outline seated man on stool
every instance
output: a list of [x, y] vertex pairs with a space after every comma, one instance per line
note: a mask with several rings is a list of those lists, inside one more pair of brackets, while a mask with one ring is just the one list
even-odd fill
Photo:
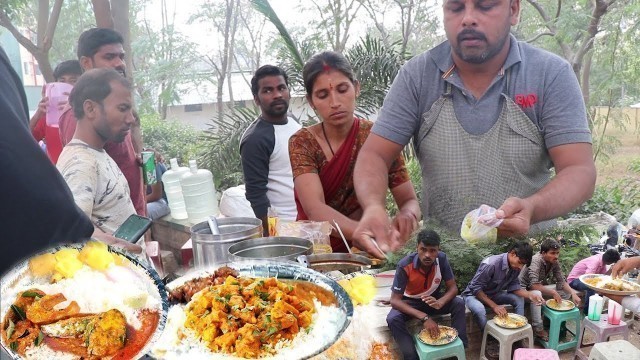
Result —
[[[521, 287], [518, 277], [522, 268], [531, 262], [533, 250], [529, 242], [521, 241], [514, 244], [507, 253], [489, 256], [482, 261], [472, 280], [462, 294], [466, 304], [481, 330], [483, 332], [487, 322], [486, 307], [490, 308], [497, 316], [507, 316], [507, 311], [502, 304], [509, 304], [513, 306], [517, 314], [524, 315], [524, 298], [528, 298], [532, 303], [542, 304], [543, 300], [539, 293], [529, 292]], [[488, 341], [488, 357], [497, 357], [499, 350], [497, 341]]]
[[607, 273], [606, 266], [616, 263], [620, 259], [620, 255], [616, 249], [609, 249], [603, 254], [597, 254], [581, 260], [575, 264], [567, 278], [570, 287], [576, 290], [585, 292], [583, 312], [586, 316], [588, 312], [589, 302], [589, 297], [596, 293], [579, 280], [579, 276], [586, 274], [603, 274]]
[[[561, 245], [555, 239], [547, 239], [542, 242], [540, 252], [534, 255], [529, 266], [525, 266], [520, 273], [519, 279], [521, 286], [532, 293], [552, 298], [561, 303], [563, 298], [567, 298], [571, 297], [577, 307], [580, 303], [580, 299], [575, 290], [571, 288], [565, 279], [558, 261]], [[544, 329], [541, 312], [541, 306], [532, 302], [530, 307], [534, 335], [544, 341], [549, 341], [548, 334]], [[544, 286], [551, 274], [555, 279], [556, 289], [549, 289]], [[562, 291], [564, 296], [559, 293], [558, 290]]]
[[[422, 230], [417, 236], [417, 252], [407, 256], [398, 263], [392, 288], [391, 303], [392, 308], [387, 317], [387, 322], [392, 335], [399, 347], [405, 360], [418, 359], [412, 336], [407, 329], [406, 322], [412, 318], [420, 319], [422, 326], [435, 337], [438, 333], [438, 326], [429, 315], [451, 313], [451, 321], [465, 347], [468, 343], [466, 332], [465, 309], [464, 301], [457, 296], [458, 290], [453, 273], [445, 253], [439, 250], [440, 237], [434, 230]], [[444, 281], [447, 291], [441, 295], [441, 286]]]

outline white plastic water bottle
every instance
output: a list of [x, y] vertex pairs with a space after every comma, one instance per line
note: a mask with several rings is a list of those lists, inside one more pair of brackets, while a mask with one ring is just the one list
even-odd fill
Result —
[[196, 224], [207, 220], [209, 216], [217, 216], [219, 213], [212, 173], [205, 169], [198, 169], [195, 160], [189, 160], [189, 172], [185, 173], [181, 178], [182, 191], [188, 215], [189, 222]]
[[164, 186], [164, 190], [167, 197], [168, 204], [171, 212], [171, 217], [175, 219], [187, 219], [188, 215], [186, 209], [185, 202], [183, 197], [181, 184], [180, 180], [183, 175], [190, 170], [186, 167], [179, 167], [176, 157], [175, 158], [170, 159], [170, 169], [165, 172], [162, 177], [162, 181]]

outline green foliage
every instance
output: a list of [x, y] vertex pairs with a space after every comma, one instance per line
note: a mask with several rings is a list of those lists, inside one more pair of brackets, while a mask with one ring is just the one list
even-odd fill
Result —
[[204, 150], [200, 157], [199, 164], [203, 167], [208, 169], [213, 173], [217, 190], [223, 191], [230, 187], [236, 186], [243, 183], [243, 175], [240, 156], [239, 146], [242, 135], [249, 125], [260, 115], [256, 108], [237, 108], [230, 111], [226, 111], [222, 119], [213, 118], [207, 129], [200, 139], [203, 143]]
[[400, 42], [395, 42], [387, 47], [382, 40], [375, 38], [368, 34], [359, 42], [349, 49], [345, 55], [356, 73], [356, 78], [360, 80], [361, 87], [360, 91], [360, 95], [357, 100], [357, 111], [366, 117], [378, 111], [382, 105], [385, 96], [393, 80], [396, 76], [400, 68], [409, 57], [401, 52]]
[[[417, 158], [413, 156], [409, 157], [405, 156], [405, 165], [419, 202], [421, 202], [422, 188], [421, 168]], [[394, 199], [390, 191], [387, 191], [385, 204], [387, 212], [390, 216], [394, 216], [397, 213], [398, 209]]]
[[197, 77], [190, 65], [196, 61], [195, 44], [190, 41], [176, 30], [173, 24], [168, 24], [158, 31], [153, 31], [147, 23], [132, 43], [133, 52], [138, 55], [135, 58], [136, 68], [134, 73], [136, 81], [136, 90], [140, 96], [140, 109], [147, 112], [157, 111], [163, 119], [166, 115], [166, 108], [179, 102], [181, 96], [185, 94], [187, 86], [196, 86]]
[[150, 147], [161, 153], [167, 161], [171, 158], [177, 158], [179, 163], [183, 166], [187, 164], [189, 159], [195, 159], [200, 150], [200, 146], [198, 142], [198, 132], [190, 126], [174, 121], [161, 120], [157, 114], [145, 114], [141, 116], [141, 123], [145, 147]]
[[640, 158], [632, 159], [628, 167], [628, 170], [636, 174], [639, 174], [640, 176]]
[[574, 213], [577, 214], [590, 214], [602, 211], [615, 217], [619, 221], [628, 218], [631, 213], [637, 208], [640, 203], [640, 181], [633, 177], [625, 177], [618, 179], [609, 179], [604, 183], [596, 187], [595, 191], [591, 199], [578, 208]]

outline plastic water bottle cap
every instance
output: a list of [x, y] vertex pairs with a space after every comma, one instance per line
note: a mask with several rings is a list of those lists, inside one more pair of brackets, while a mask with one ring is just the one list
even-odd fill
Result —
[[176, 158], [172, 158], [171, 160], [170, 158], [170, 168], [173, 170], [177, 170], [177, 169], [179, 166]]

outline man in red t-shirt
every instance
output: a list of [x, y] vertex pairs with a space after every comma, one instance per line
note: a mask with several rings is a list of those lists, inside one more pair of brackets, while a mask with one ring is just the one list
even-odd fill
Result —
[[[123, 44], [123, 39], [121, 35], [112, 29], [100, 28], [92, 28], [82, 33], [79, 38], [77, 54], [83, 71], [95, 68], [112, 68], [125, 76], [125, 66]], [[146, 206], [140, 162], [138, 154], [142, 148], [142, 144], [139, 121], [136, 121], [122, 143], [107, 142], [104, 149], [116, 163], [126, 178], [130, 188], [130, 196], [137, 213], [142, 216], [146, 216]], [[73, 137], [77, 121], [70, 106], [61, 115], [59, 123], [60, 139], [64, 147]]]
[[[36, 141], [45, 140], [48, 157], [55, 165], [62, 150], [62, 145], [60, 139], [59, 130], [57, 126], [49, 126], [46, 122], [46, 114], [48, 106], [59, 106], [59, 104], [49, 104], [49, 100], [43, 92], [43, 96], [35, 113], [30, 120], [29, 125], [32, 134]], [[78, 78], [82, 73], [82, 69], [78, 60], [67, 60], [57, 65], [53, 74], [56, 82], [60, 82], [74, 85]]]

